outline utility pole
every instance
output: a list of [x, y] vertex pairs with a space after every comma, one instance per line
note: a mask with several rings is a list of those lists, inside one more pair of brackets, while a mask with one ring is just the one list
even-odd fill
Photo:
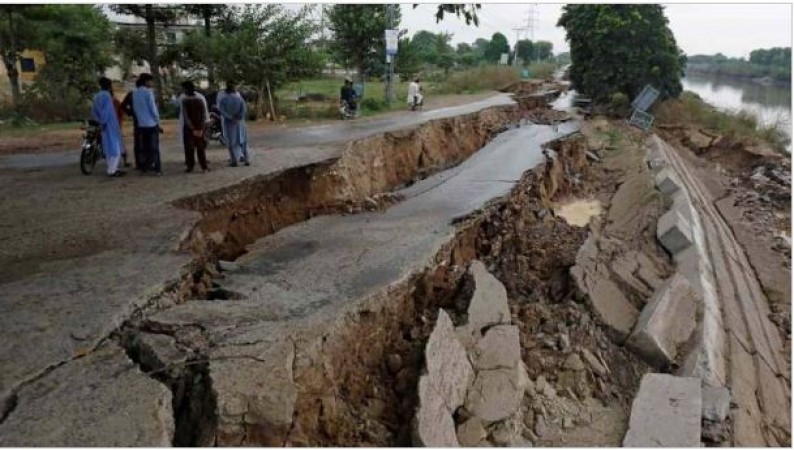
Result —
[[[385, 95], [387, 106], [391, 105], [393, 98], [393, 81], [394, 67], [394, 56], [386, 54], [387, 64], [385, 76], [386, 80]], [[387, 22], [387, 29], [393, 29], [393, 7], [396, 5], [386, 4]], [[385, 37], [385, 30], [384, 35]]]

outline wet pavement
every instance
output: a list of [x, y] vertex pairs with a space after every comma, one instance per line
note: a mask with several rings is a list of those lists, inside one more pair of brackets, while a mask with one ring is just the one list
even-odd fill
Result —
[[[413, 113], [409, 112], [382, 118], [360, 119], [328, 124], [282, 130], [251, 131], [251, 147], [255, 149], [264, 146], [272, 148], [300, 147], [344, 142], [362, 138], [376, 134], [412, 127], [432, 120], [474, 113], [492, 106], [509, 105], [515, 103], [508, 94], [499, 94], [483, 100], [463, 105]], [[12, 169], [25, 170], [73, 165], [77, 166], [79, 155], [77, 151], [35, 154], [17, 154], [0, 156], [0, 169]], [[160, 137], [163, 160], [175, 159], [183, 160], [182, 151], [170, 139]], [[210, 143], [208, 151], [225, 151], [216, 143]], [[97, 170], [104, 167], [104, 162], [100, 161]]]

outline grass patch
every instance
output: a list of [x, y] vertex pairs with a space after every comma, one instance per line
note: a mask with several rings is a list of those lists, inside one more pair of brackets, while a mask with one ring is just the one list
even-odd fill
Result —
[[489, 90], [496, 90], [520, 80], [520, 73], [518, 67], [496, 66], [484, 66], [476, 68], [452, 73], [444, 79], [430, 85], [428, 91], [429, 93], [444, 94], [471, 94]]
[[767, 125], [760, 124], [755, 116], [747, 112], [732, 113], [721, 111], [709, 105], [694, 93], [686, 91], [678, 99], [671, 99], [661, 103], [654, 108], [657, 123], [670, 124], [694, 124], [701, 128], [713, 130], [727, 138], [740, 141], [747, 140], [768, 145], [781, 153], [786, 154], [786, 147], [789, 142], [788, 138], [775, 124]]
[[39, 124], [34, 122], [22, 123], [13, 123], [9, 120], [0, 125], [0, 134], [4, 137], [21, 137], [37, 135], [45, 133], [52, 132], [75, 129], [79, 128], [82, 122], [58, 122]]

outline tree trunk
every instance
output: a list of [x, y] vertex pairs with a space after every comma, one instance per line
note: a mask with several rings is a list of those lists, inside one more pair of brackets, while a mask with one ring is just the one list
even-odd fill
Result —
[[152, 4], [145, 4], [145, 19], [147, 28], [146, 33], [147, 44], [148, 52], [147, 50], [151, 74], [154, 80], [156, 90], [155, 95], [158, 107], [162, 108], [163, 100], [162, 81], [160, 75], [155, 24], [155, 18]]
[[[211, 35], [211, 6], [205, 6], [205, 9], [203, 13], [205, 34], [208, 39]], [[207, 73], [208, 83], [211, 89], [215, 87], [214, 67], [211, 62], [207, 64]]]
[[4, 62], [11, 89], [13, 102], [15, 111], [19, 114], [21, 103], [21, 91], [19, 79], [19, 73], [16, 67], [18, 59], [18, 55], [16, 47], [15, 32], [14, 28], [13, 13], [10, 7], [7, 12], [10, 40], [10, 47], [7, 53], [3, 55]]

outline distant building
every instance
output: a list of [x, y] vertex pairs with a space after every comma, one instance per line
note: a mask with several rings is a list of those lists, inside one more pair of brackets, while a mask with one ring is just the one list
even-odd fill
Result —
[[[45, 64], [45, 57], [42, 52], [35, 50], [24, 50], [20, 55], [17, 65], [17, 69], [19, 74], [20, 87], [23, 93], [25, 89], [32, 84], [38, 74]], [[13, 99], [11, 89], [5, 64], [0, 64], [0, 105], [6, 105], [11, 104]]]

